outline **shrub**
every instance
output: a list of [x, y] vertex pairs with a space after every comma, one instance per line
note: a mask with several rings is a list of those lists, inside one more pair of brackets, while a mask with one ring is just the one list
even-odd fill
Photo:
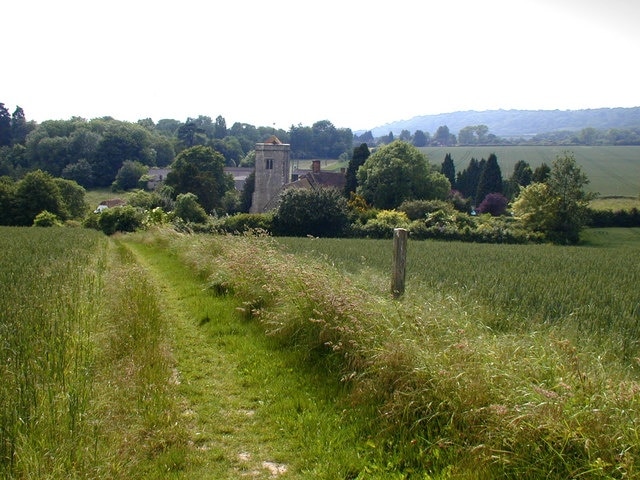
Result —
[[33, 223], [33, 226], [41, 227], [45, 227], [62, 226], [61, 222], [57, 215], [48, 211], [44, 210], [37, 215], [36, 216]]
[[273, 229], [275, 234], [286, 236], [303, 236], [308, 235], [330, 237], [338, 237], [344, 234], [349, 223], [349, 214], [346, 200], [338, 190], [330, 188], [321, 188], [317, 189], [288, 189], [282, 194], [278, 209], [273, 219]]
[[187, 222], [200, 223], [205, 223], [207, 219], [207, 215], [203, 207], [198, 203], [198, 199], [196, 195], [192, 193], [184, 193], [177, 196], [175, 203], [174, 214], [180, 218]]
[[498, 216], [502, 215], [506, 212], [508, 203], [508, 199], [503, 195], [499, 193], [488, 193], [485, 197], [481, 203], [478, 207], [478, 213], [487, 213], [493, 216]]
[[439, 210], [453, 210], [452, 204], [441, 200], [412, 200], [403, 202], [398, 208], [399, 211], [404, 212], [410, 221], [424, 219], [427, 214]]
[[225, 217], [221, 219], [218, 225], [218, 229], [227, 233], [241, 233], [254, 230], [260, 230], [268, 232], [271, 232], [273, 228], [273, 214], [266, 213], [262, 214], [255, 214], [242, 213]]
[[98, 217], [97, 222], [98, 228], [103, 231], [106, 235], [111, 235], [117, 232], [133, 232], [139, 229], [143, 223], [143, 213], [131, 206], [122, 206], [105, 209], [102, 213], [95, 215]]

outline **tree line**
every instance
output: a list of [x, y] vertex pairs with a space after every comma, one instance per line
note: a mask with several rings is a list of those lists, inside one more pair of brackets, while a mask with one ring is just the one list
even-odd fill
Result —
[[198, 116], [181, 121], [161, 118], [157, 123], [148, 118], [133, 122], [118, 121], [110, 116], [88, 120], [78, 117], [65, 120], [27, 121], [23, 108], [17, 107], [12, 116], [4, 105], [0, 102], [0, 176], [5, 175], [17, 180], [27, 172], [39, 169], [57, 177], [73, 180], [85, 188], [110, 187], [125, 162], [133, 162], [146, 167], [164, 167], [170, 165], [181, 151], [197, 146], [209, 147], [223, 155], [225, 166], [253, 166], [255, 144], [275, 135], [285, 143], [291, 143], [291, 158], [349, 158], [353, 137], [350, 129], [338, 129], [328, 120], [319, 121], [310, 126], [292, 126], [288, 131], [271, 127], [257, 127], [250, 124], [237, 122], [228, 128], [223, 117]]
[[578, 131], [566, 130], [540, 133], [526, 138], [505, 138], [489, 133], [489, 126], [481, 125], [471, 125], [461, 128], [457, 135], [451, 132], [447, 125], [442, 125], [432, 134], [418, 129], [412, 134], [409, 130], [403, 129], [400, 134], [396, 136], [392, 132], [375, 138], [370, 130], [354, 137], [354, 143], [366, 143], [371, 147], [390, 143], [396, 140], [401, 140], [412, 144], [417, 147], [440, 146], [513, 145], [559, 145], [574, 146], [583, 145], [588, 146], [611, 145], [640, 145], [640, 128], [622, 128], [598, 129], [591, 127], [584, 128]]

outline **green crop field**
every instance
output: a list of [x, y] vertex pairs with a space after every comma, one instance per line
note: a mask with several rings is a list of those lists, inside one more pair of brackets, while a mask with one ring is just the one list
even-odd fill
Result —
[[587, 229], [580, 246], [475, 244], [454, 242], [409, 241], [406, 294], [397, 300], [390, 295], [391, 240], [283, 238], [181, 234], [171, 230], [154, 230], [109, 238], [91, 230], [0, 227], [0, 356], [0, 478], [241, 478], [255, 455], [256, 478], [274, 478], [265, 465], [286, 469], [283, 478], [381, 478], [490, 479], [640, 478], [640, 297], [640, 229]]
[[424, 147], [419, 149], [426, 154], [432, 163], [439, 166], [447, 153], [451, 153], [457, 172], [465, 169], [471, 158], [486, 159], [492, 153], [496, 154], [504, 180], [512, 174], [515, 163], [520, 160], [528, 162], [533, 169], [544, 162], [550, 166], [557, 155], [561, 155], [566, 151], [572, 152], [590, 181], [587, 190], [598, 193], [602, 196], [615, 196], [638, 197], [640, 193], [640, 146], [483, 146], [473, 147]]

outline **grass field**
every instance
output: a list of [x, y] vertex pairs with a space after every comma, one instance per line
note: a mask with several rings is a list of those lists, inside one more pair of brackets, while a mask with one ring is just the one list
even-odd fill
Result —
[[194, 235], [158, 230], [113, 239], [82, 229], [1, 228], [0, 241], [4, 256], [0, 271], [0, 345], [4, 361], [0, 374], [0, 477], [13, 478], [359, 478], [507, 479], [640, 478], [640, 306], [636, 289], [640, 281], [640, 229], [587, 230], [581, 246], [471, 244], [428, 241], [408, 243], [407, 293], [397, 301], [389, 294], [391, 241]]
[[561, 155], [566, 151], [573, 152], [577, 161], [590, 181], [587, 190], [598, 193], [602, 196], [622, 196], [638, 198], [640, 194], [640, 146], [490, 146], [479, 147], [424, 147], [419, 149], [425, 153], [433, 164], [440, 165], [447, 153], [451, 153], [457, 173], [466, 168], [471, 158], [486, 159], [492, 153], [496, 153], [504, 180], [512, 174], [515, 163], [520, 160], [528, 162], [533, 169], [543, 163], [551, 166], [557, 155]]
[[[440, 166], [446, 154], [451, 153], [457, 173], [468, 166], [470, 158], [487, 159], [492, 152], [497, 155], [503, 178], [510, 178], [516, 161], [523, 160], [529, 163], [533, 169], [543, 163], [551, 166], [557, 155], [561, 155], [567, 150], [575, 155], [576, 160], [590, 180], [587, 190], [605, 197], [614, 196], [640, 198], [640, 146], [497, 146], [459, 147], [421, 147], [421, 151], [426, 154], [433, 165]], [[322, 168], [332, 171], [337, 171], [348, 166], [347, 162], [341, 162], [334, 160], [322, 160]], [[302, 168], [310, 169], [310, 161], [294, 160]]]

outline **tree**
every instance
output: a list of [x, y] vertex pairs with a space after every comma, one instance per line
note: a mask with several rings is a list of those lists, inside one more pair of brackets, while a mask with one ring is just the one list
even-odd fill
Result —
[[403, 141], [410, 142], [411, 140], [411, 134], [409, 130], [403, 129], [400, 134], [398, 138], [398, 139]]
[[16, 185], [10, 177], [4, 176], [0, 176], [0, 225], [15, 225], [16, 203]]
[[535, 182], [521, 190], [517, 198], [512, 205], [512, 209], [514, 216], [520, 220], [525, 227], [535, 232], [540, 232], [546, 234], [552, 230], [557, 222], [557, 199], [551, 195], [548, 185], [544, 183]]
[[358, 170], [357, 175], [358, 184], [357, 193], [363, 196], [367, 202], [377, 208], [386, 209], [393, 209], [406, 200], [430, 198], [428, 175], [435, 170], [429, 163], [426, 156], [412, 145], [398, 140], [382, 147], [372, 154]]
[[455, 135], [451, 134], [447, 125], [443, 126], [439, 126], [434, 136], [434, 141], [441, 145], [447, 146], [451, 145], [455, 145], [456, 142]]
[[276, 233], [281, 235], [298, 236], [310, 235], [328, 237], [338, 237], [342, 235], [349, 223], [347, 201], [340, 191], [332, 188], [302, 189], [295, 189], [291, 188], [284, 191], [281, 196], [279, 206], [274, 218], [274, 229]]
[[175, 200], [174, 214], [185, 221], [196, 223], [203, 223], [206, 221], [207, 215], [205, 211], [198, 201], [198, 197], [192, 193], [188, 192], [188, 193], [179, 194]]
[[532, 182], [537, 182], [539, 183], [546, 182], [550, 173], [551, 169], [547, 164], [543, 162], [543, 163], [534, 170], [532, 177]]
[[577, 243], [579, 239], [579, 233], [588, 220], [588, 203], [596, 195], [585, 192], [584, 187], [589, 181], [575, 161], [574, 155], [567, 152], [557, 157], [552, 166], [550, 174], [546, 183], [535, 182], [523, 189], [513, 205], [513, 212], [523, 223], [527, 227], [535, 231], [544, 232], [549, 239], [558, 243]]
[[215, 120], [213, 131], [213, 137], [217, 139], [224, 139], [227, 135], [227, 128], [225, 118], [219, 115]]
[[36, 170], [27, 174], [18, 182], [15, 193], [16, 203], [16, 209], [15, 224], [19, 225], [28, 226], [32, 225], [36, 215], [45, 210], [49, 211], [64, 220], [68, 218], [68, 212], [59, 188], [54, 179], [51, 175], [40, 170]]
[[475, 127], [471, 126], [466, 126], [461, 129], [458, 133], [458, 142], [462, 145], [472, 145], [478, 142], [475, 136]]
[[86, 191], [84, 188], [74, 181], [60, 178], [54, 178], [54, 181], [57, 186], [65, 206], [65, 210], [69, 213], [69, 218], [80, 219], [87, 213], [88, 206], [85, 200]]
[[558, 214], [557, 223], [552, 233], [553, 239], [562, 243], [578, 243], [580, 231], [589, 220], [588, 204], [597, 195], [585, 192], [584, 187], [590, 182], [576, 162], [573, 154], [565, 151], [563, 155], [559, 155], [553, 163], [547, 183], [551, 195], [557, 198], [558, 204]]
[[488, 213], [493, 216], [498, 216], [502, 215], [506, 212], [508, 204], [508, 200], [505, 196], [500, 193], [488, 193], [484, 198], [484, 199], [478, 207], [478, 213]]
[[455, 188], [455, 166], [452, 158], [450, 153], [447, 153], [441, 166], [440, 172], [448, 179], [452, 187]]
[[201, 146], [195, 146], [180, 152], [173, 163], [171, 172], [167, 175], [166, 184], [173, 188], [174, 195], [191, 192], [196, 195], [200, 204], [208, 213], [221, 206], [221, 201], [227, 190], [234, 188], [233, 178], [224, 172], [225, 160], [221, 154], [209, 147]]
[[503, 186], [504, 194], [510, 199], [516, 197], [521, 187], [527, 186], [532, 182], [533, 172], [531, 168], [527, 162], [523, 160], [519, 160], [514, 166], [514, 170], [511, 176]]
[[500, 167], [499, 167], [496, 154], [492, 153], [484, 165], [478, 183], [477, 192], [475, 197], [476, 202], [481, 201], [490, 193], [502, 193], [503, 185]]
[[413, 145], [417, 147], [422, 147], [427, 146], [428, 142], [429, 142], [429, 138], [428, 134], [426, 134], [421, 130], [417, 130], [414, 132], [413, 139]]
[[359, 147], [354, 148], [352, 158], [349, 162], [346, 173], [346, 177], [344, 193], [346, 197], [349, 197], [350, 193], [356, 191], [358, 183], [357, 182], [357, 170], [363, 165], [370, 155], [370, 151], [366, 143], [362, 143]]
[[239, 208], [240, 212], [245, 213], [249, 212], [251, 207], [253, 194], [255, 190], [255, 169], [247, 176], [240, 196], [240, 203]]
[[93, 175], [91, 166], [86, 159], [80, 159], [78, 162], [67, 165], [63, 170], [61, 176], [62, 178], [75, 181], [84, 188], [91, 188], [93, 185]]
[[11, 119], [9, 112], [3, 103], [0, 103], [0, 147], [5, 146], [10, 146], [12, 142]]
[[148, 167], [137, 161], [125, 160], [121, 168], [119, 169], [112, 187], [118, 190], [127, 190], [138, 187], [138, 183], [141, 177], [148, 172]]
[[26, 137], [30, 130], [29, 124], [27, 123], [24, 111], [21, 107], [17, 106], [15, 110], [12, 115], [11, 122], [11, 141], [13, 145], [18, 144], [25, 145]]
[[471, 158], [467, 168], [457, 174], [456, 181], [456, 187], [464, 197], [474, 199], [477, 192], [478, 184], [483, 166], [477, 159]]

